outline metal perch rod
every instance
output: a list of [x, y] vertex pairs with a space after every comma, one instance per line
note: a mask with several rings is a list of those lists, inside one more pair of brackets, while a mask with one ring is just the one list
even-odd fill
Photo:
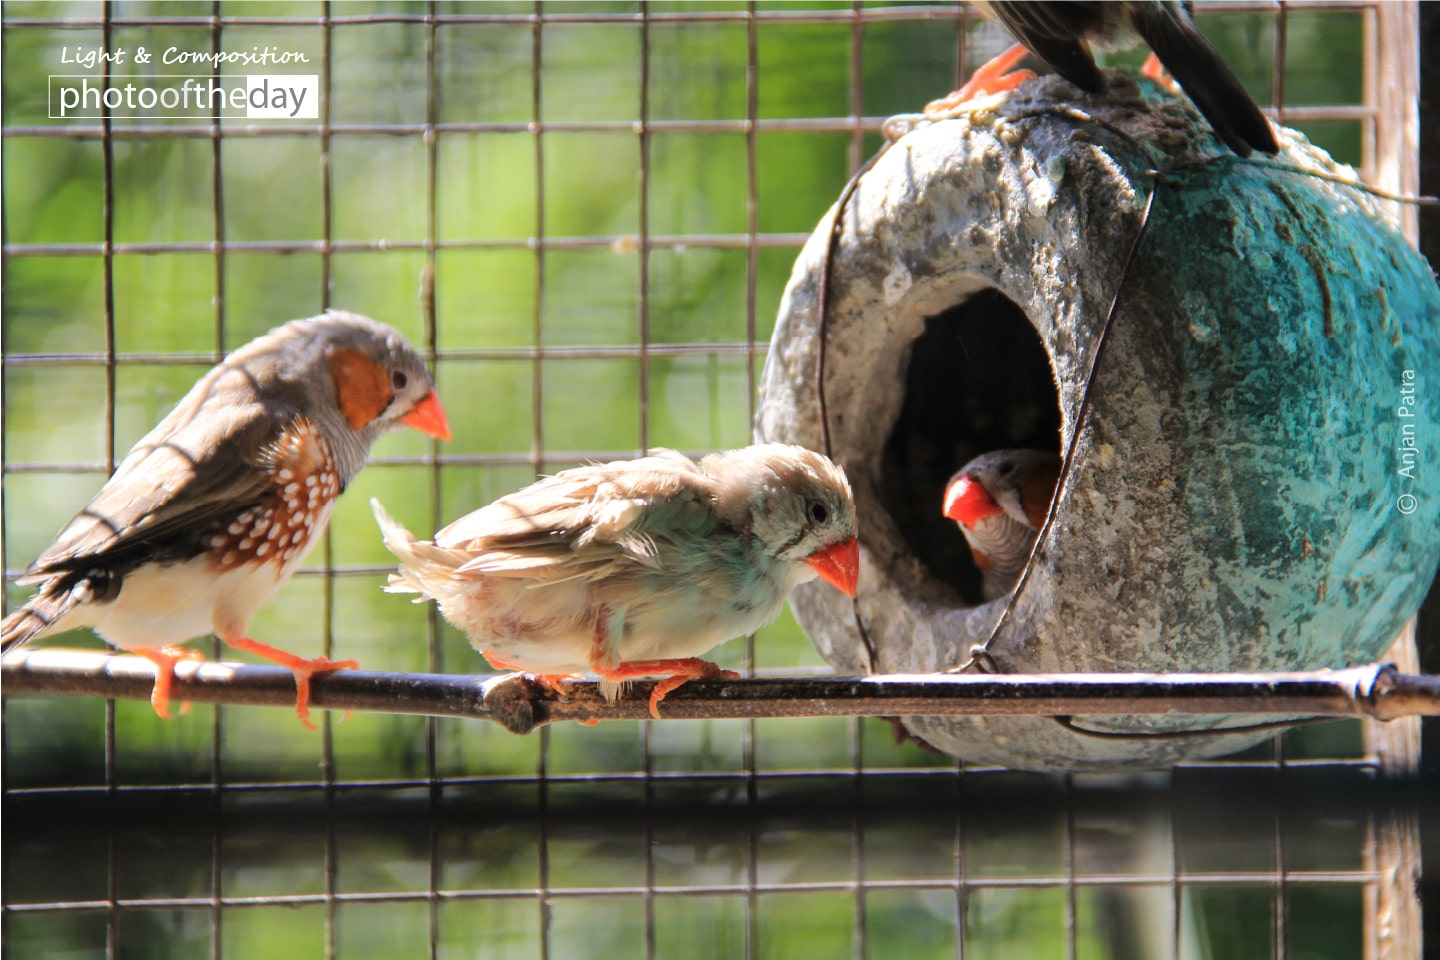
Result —
[[[1366, 716], [1381, 720], [1416, 715], [1440, 715], [1440, 676], [1402, 674], [1391, 665], [1370, 665], [1342, 670], [1254, 674], [881, 675], [866, 677], [785, 677], [691, 681], [669, 695], [660, 706], [664, 717], [678, 719], [782, 717], [963, 715], [1088, 716], [1152, 714], [1199, 715], [1224, 714], [1333, 717]], [[312, 688], [311, 706], [334, 710], [489, 719], [521, 735], [549, 722], [648, 718], [646, 702], [653, 681], [632, 683], [617, 702], [606, 702], [593, 680], [567, 681], [564, 700], [521, 675], [399, 674], [356, 670], [315, 676]], [[142, 658], [91, 651], [41, 649], [19, 651], [0, 665], [6, 695], [64, 695], [147, 700], [153, 687], [154, 667]], [[239, 705], [294, 706], [293, 674], [283, 668], [216, 661], [179, 663], [171, 696], [174, 700]]]

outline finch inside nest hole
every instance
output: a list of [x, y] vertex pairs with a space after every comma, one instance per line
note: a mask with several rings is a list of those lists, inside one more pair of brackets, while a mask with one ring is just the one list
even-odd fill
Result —
[[925, 331], [912, 343], [903, 404], [885, 446], [880, 490], [884, 503], [914, 553], [935, 577], [954, 586], [968, 603], [981, 603], [981, 579], [965, 540], [940, 512], [948, 478], [975, 456], [992, 450], [1029, 448], [1060, 453], [1059, 397], [1047, 351], [1022, 310], [997, 290], [987, 288], [925, 321]]

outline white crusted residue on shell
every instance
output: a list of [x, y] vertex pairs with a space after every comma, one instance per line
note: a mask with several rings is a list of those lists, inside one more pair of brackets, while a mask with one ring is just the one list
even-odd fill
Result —
[[903, 263], [897, 262], [881, 283], [884, 298], [886, 305], [893, 305], [900, 302], [913, 285], [913, 279], [910, 272]]

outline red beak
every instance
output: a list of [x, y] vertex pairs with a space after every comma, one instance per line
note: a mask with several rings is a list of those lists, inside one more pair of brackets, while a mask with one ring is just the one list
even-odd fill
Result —
[[846, 541], [818, 551], [805, 559], [821, 578], [847, 595], [853, 598], [856, 593], [860, 566], [857, 539], [852, 537]]
[[972, 529], [977, 522], [1002, 511], [981, 483], [966, 474], [952, 480], [946, 491], [943, 506], [944, 516]]
[[400, 422], [421, 432], [448, 442], [452, 436], [446, 415], [435, 391], [432, 389], [411, 411], [400, 418]]

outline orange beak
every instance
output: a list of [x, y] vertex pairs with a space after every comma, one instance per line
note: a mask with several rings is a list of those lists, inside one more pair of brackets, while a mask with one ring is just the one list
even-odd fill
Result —
[[972, 529], [977, 522], [1002, 511], [981, 483], [966, 474], [953, 480], [946, 490], [942, 515]]
[[853, 598], [856, 593], [860, 566], [857, 539], [852, 537], [843, 542], [817, 552], [806, 558], [805, 562], [815, 570], [820, 578]]
[[446, 415], [435, 391], [432, 389], [411, 411], [400, 418], [400, 422], [421, 432], [443, 441], [449, 441], [452, 436]]

